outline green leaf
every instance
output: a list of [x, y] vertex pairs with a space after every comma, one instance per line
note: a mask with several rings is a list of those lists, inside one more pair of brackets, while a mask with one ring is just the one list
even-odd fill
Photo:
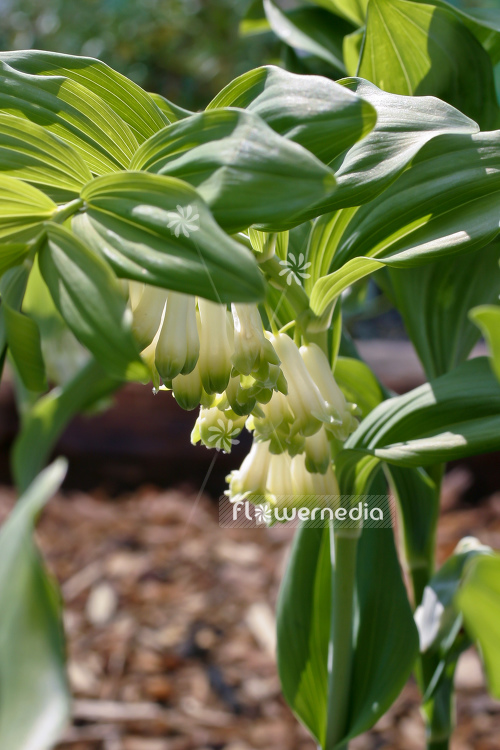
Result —
[[321, 256], [313, 262], [324, 273], [329, 265], [334, 272], [316, 282], [311, 297], [311, 308], [318, 315], [350, 284], [385, 265], [397, 267], [413, 267], [442, 257], [465, 252], [484, 246], [493, 240], [499, 232], [497, 206], [500, 187], [500, 138], [498, 132], [473, 135], [444, 135], [428, 143], [415, 158], [411, 167], [383, 193], [368, 204], [321, 220], [320, 235], [314, 242]]
[[195, 115], [167, 127], [143, 144], [132, 161], [130, 167], [185, 179], [195, 187], [209, 206], [215, 218], [227, 231], [234, 233], [253, 224], [268, 225], [277, 231], [288, 228], [293, 222], [293, 215], [309, 209], [335, 190], [335, 179], [332, 171], [302, 147], [278, 135], [255, 114], [237, 109], [218, 109]]
[[352, 30], [351, 26], [325, 10], [320, 8], [300, 7], [291, 11], [284, 12], [270, 0], [264, 0], [264, 7], [266, 16], [273, 31], [280, 39], [290, 46], [316, 56], [333, 66], [341, 72], [345, 72], [342, 54], [342, 40], [344, 35]]
[[170, 122], [163, 114], [150, 95], [130, 80], [98, 60], [91, 58], [36, 50], [8, 52], [0, 54], [0, 59], [16, 70], [29, 75], [56, 77], [61, 81], [74, 82], [106, 103], [116, 115], [129, 126], [139, 144]]
[[29, 247], [23, 243], [15, 243], [3, 244], [0, 244], [0, 279], [4, 273], [13, 267], [20, 265], [27, 256], [29, 252]]
[[121, 381], [110, 377], [106, 372], [95, 360], [91, 360], [69, 381], [62, 386], [55, 388], [38, 400], [30, 410], [24, 415], [21, 429], [16, 439], [11, 456], [12, 472], [17, 485], [22, 492], [30, 484], [46, 463], [60, 435], [73, 417], [115, 391], [120, 387]]
[[[467, 7], [459, 8], [452, 4], [443, 0], [429, 0], [429, 5], [430, 4], [446, 10], [451, 13], [469, 29], [488, 53], [494, 64], [500, 60], [500, 12], [499, 8], [470, 7], [467, 2]], [[426, 4], [428, 0], [422, 0]], [[461, 6], [465, 5], [462, 1]]]
[[128, 173], [96, 179], [81, 192], [88, 209], [73, 218], [71, 227], [77, 236], [105, 258], [119, 276], [136, 280], [190, 294], [196, 294], [217, 301], [256, 301], [264, 296], [263, 278], [250, 251], [221, 230], [200, 195], [188, 184], [174, 178], [143, 173]]
[[403, 466], [425, 466], [500, 449], [500, 386], [490, 369], [487, 358], [480, 357], [465, 362], [452, 371], [404, 395], [386, 400], [374, 409], [344, 444], [344, 449], [336, 459], [342, 491], [349, 494], [349, 484], [352, 480], [352, 467], [358, 465], [364, 469], [374, 466], [373, 459]]
[[364, 25], [367, 3], [368, 5], [368, 0], [311, 0], [316, 4], [352, 22], [357, 26]]
[[97, 174], [113, 172], [127, 167], [138, 145], [132, 130], [114, 111], [108, 103], [79, 82], [63, 75], [33, 75], [21, 71], [25, 64], [31, 53], [0, 53], [0, 110], [4, 113], [24, 118], [43, 127], [66, 142], [75, 149], [91, 171]]
[[277, 650], [278, 668], [284, 697], [296, 715], [320, 743], [323, 739], [326, 720], [328, 642], [329, 638], [331, 589], [330, 550], [328, 529], [318, 528], [309, 528], [302, 526], [296, 533], [287, 568], [281, 586], [277, 608]]
[[369, 0], [364, 45], [358, 75], [372, 81], [385, 90], [393, 93], [415, 95], [435, 95], [457, 107], [478, 122], [485, 130], [494, 127], [497, 119], [498, 109], [494, 87], [492, 66], [488, 55], [474, 35], [454, 14], [441, 7], [404, 0]]
[[0, 238], [8, 237], [20, 241], [29, 240], [39, 233], [42, 223], [51, 217], [57, 208], [56, 204], [42, 192], [28, 184], [16, 178], [0, 173]]
[[376, 113], [373, 106], [346, 88], [324, 77], [298, 75], [273, 66], [265, 66], [248, 72], [235, 79], [220, 92], [208, 106], [208, 110], [225, 107], [245, 108], [258, 115], [276, 132], [303, 146], [325, 163], [329, 163], [372, 130], [376, 121]]
[[500, 555], [479, 556], [472, 560], [467, 569], [464, 581], [455, 599], [455, 603], [463, 615], [467, 632], [475, 640], [479, 643], [488, 678], [489, 688], [495, 698], [500, 699], [500, 646], [499, 633], [500, 611]]
[[119, 379], [147, 379], [147, 369], [141, 360], [131, 332], [131, 316], [118, 281], [105, 261], [93, 253], [68, 230], [56, 224], [48, 224], [47, 229], [47, 238], [39, 253], [40, 270], [58, 310], [68, 326], [80, 342], [86, 346], [111, 375]]
[[[345, 737], [340, 744], [370, 728], [394, 701], [408, 678], [418, 651], [418, 639], [396, 554], [392, 529], [364, 528], [358, 548], [356, 587], [357, 615], [349, 718]], [[278, 600], [278, 667], [284, 695], [291, 708], [321, 745], [324, 741], [327, 694], [327, 665], [331, 594], [331, 572], [329, 534], [328, 528], [309, 528], [302, 526], [296, 535]], [[388, 620], [393, 624], [387, 629]], [[384, 500], [384, 509], [389, 512]]]
[[498, 379], [500, 380], [500, 307], [492, 305], [485, 305], [474, 308], [470, 313], [470, 319], [479, 327], [485, 338], [490, 349], [491, 355], [490, 361]]
[[43, 359], [41, 350], [40, 333], [35, 321], [29, 317], [17, 311], [6, 303], [2, 302], [5, 319], [8, 349], [10, 354], [23, 383], [28, 390], [39, 392], [46, 390], [47, 384]]
[[[409, 336], [425, 369], [428, 379], [432, 379], [452, 369], [466, 359], [480, 336], [479, 330], [468, 318], [469, 311], [475, 305], [496, 301], [500, 294], [500, 274], [497, 269], [500, 256], [500, 244], [496, 242], [489, 246], [454, 259], [453, 264], [446, 258], [415, 269], [388, 269], [389, 279], [389, 295], [402, 316]], [[385, 283], [380, 284], [385, 290]]]
[[195, 113], [185, 109], [175, 104], [161, 95], [154, 93], [149, 93], [149, 95], [163, 115], [166, 120], [166, 124], [169, 124], [190, 116]]
[[366, 137], [355, 144], [334, 165], [338, 187], [336, 193], [328, 203], [328, 209], [358, 205], [374, 198], [400, 175], [426, 143], [443, 134], [473, 134], [479, 131], [477, 124], [452, 106], [432, 96], [405, 96], [387, 93], [368, 81], [358, 78], [345, 78], [340, 83], [371, 104], [376, 111], [377, 119], [375, 127]]
[[57, 741], [70, 716], [70, 699], [65, 670], [64, 642], [61, 605], [55, 582], [45, 569], [38, 551], [33, 541], [33, 530], [36, 519], [44, 505], [58, 489], [66, 472], [66, 461], [59, 460], [42, 473], [19, 500], [0, 531], [0, 604], [2, 615], [0, 622], [0, 682], [2, 698], [0, 704], [0, 746], [8, 750], [49, 750]]
[[380, 385], [376, 377], [365, 362], [353, 358], [340, 356], [337, 357], [334, 371], [335, 379], [342, 390], [348, 401], [357, 404], [363, 417], [367, 416], [379, 403], [384, 400], [384, 395]]
[[93, 176], [78, 153], [66, 143], [42, 127], [25, 119], [8, 115], [0, 114], [0, 171], [30, 183], [41, 190], [56, 202], [68, 201], [77, 196], [82, 188]]

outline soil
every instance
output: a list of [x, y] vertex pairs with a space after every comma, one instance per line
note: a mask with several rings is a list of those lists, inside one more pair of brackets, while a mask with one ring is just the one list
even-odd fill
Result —
[[[111, 498], [102, 491], [87, 493], [68, 491], [52, 500], [43, 515], [36, 535], [49, 566], [60, 582], [65, 603], [65, 624], [69, 654], [69, 676], [75, 698], [73, 723], [58, 746], [58, 750], [258, 750], [314, 750], [315, 745], [290, 712], [281, 696], [275, 661], [274, 605], [293, 531], [285, 526], [268, 529], [231, 529], [219, 527], [217, 502], [187, 487], [168, 491], [144, 485], [139, 491]], [[451, 750], [494, 750], [500, 746], [500, 704], [488, 697], [479, 658], [472, 649], [462, 656], [457, 674], [458, 724]], [[450, 554], [459, 539], [472, 533], [485, 543], [500, 549], [500, 494], [492, 495], [473, 508], [464, 500], [472, 478], [467, 468], [454, 468], [445, 478], [439, 534], [439, 560]], [[425, 747], [424, 731], [418, 708], [418, 690], [411, 681], [395, 704], [371, 732], [353, 741], [351, 750], [420, 750]], [[0, 522], [15, 502], [12, 489], [0, 487]]]

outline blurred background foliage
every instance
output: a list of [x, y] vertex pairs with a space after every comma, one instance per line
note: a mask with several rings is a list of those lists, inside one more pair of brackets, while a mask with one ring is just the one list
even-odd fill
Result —
[[231, 78], [257, 66], [272, 53], [273, 41], [270, 34], [241, 40], [238, 35], [238, 26], [247, 4], [242, 0], [0, 0], [0, 46], [3, 50], [26, 49], [42, 49], [99, 58], [148, 90], [157, 92], [192, 110], [202, 108]]

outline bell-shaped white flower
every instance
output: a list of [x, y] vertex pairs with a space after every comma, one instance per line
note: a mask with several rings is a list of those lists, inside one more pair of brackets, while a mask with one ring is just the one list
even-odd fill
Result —
[[180, 374], [173, 378], [172, 383], [172, 390], [175, 398], [179, 405], [185, 410], [189, 411], [197, 408], [200, 404], [202, 397], [202, 384], [198, 364], [194, 369], [186, 375]]
[[[158, 331], [161, 323], [167, 297], [167, 290], [149, 285], [145, 285], [136, 306], [132, 310], [133, 317], [132, 322], [132, 332], [141, 350], [146, 348], [152, 342]], [[138, 301], [134, 291], [135, 301]]]
[[169, 381], [181, 374], [188, 374], [193, 370], [198, 360], [200, 346], [196, 318], [196, 301], [195, 297], [174, 292], [169, 292], [163, 321], [156, 349], [155, 362], [158, 371], [162, 379]]
[[307, 505], [327, 505], [331, 507], [338, 503], [339, 489], [338, 484], [330, 463], [327, 470], [324, 474], [308, 472], [306, 465], [305, 454], [299, 454], [292, 459], [292, 477], [293, 487], [299, 501]]
[[305, 439], [305, 464], [308, 471], [312, 473], [316, 473], [325, 474], [331, 462], [331, 456], [330, 445], [327, 436], [326, 430], [322, 427], [316, 434]]
[[229, 453], [232, 446], [239, 443], [237, 437], [243, 428], [245, 423], [245, 417], [239, 417], [230, 410], [221, 411], [217, 406], [207, 409], [202, 407], [198, 418], [192, 432], [191, 439], [194, 444], [200, 441], [208, 448], [215, 448], [224, 452]]
[[234, 351], [232, 359], [235, 369], [244, 375], [248, 375], [261, 364], [261, 359], [275, 365], [279, 365], [279, 360], [270, 344], [265, 337], [261, 318], [256, 304], [244, 303], [233, 303], [231, 307], [234, 324]]
[[332, 417], [331, 423], [328, 428], [334, 436], [341, 440], [345, 440], [357, 427], [357, 420], [352, 416], [353, 404], [348, 404], [341, 390], [336, 382], [326, 355], [316, 344], [308, 344], [300, 348], [300, 354], [311, 377], [316, 384], [323, 398], [328, 405], [329, 412]]
[[266, 487], [270, 457], [268, 442], [258, 442], [254, 440], [250, 451], [242, 463], [240, 468], [231, 472], [227, 479], [229, 486], [229, 495], [232, 501], [242, 498], [248, 497], [260, 503], [266, 495]]
[[267, 491], [271, 498], [272, 504], [281, 507], [293, 507], [295, 503], [294, 488], [292, 478], [292, 460], [288, 452], [277, 454], [271, 454], [269, 464], [267, 480]]
[[201, 323], [199, 365], [203, 387], [208, 394], [221, 393], [225, 390], [229, 382], [232, 364], [231, 359], [232, 352], [231, 341], [231, 329], [229, 325], [226, 307], [202, 298], [198, 298], [198, 305]]
[[319, 430], [323, 423], [329, 421], [326, 405], [317, 386], [311, 377], [305, 365], [298, 348], [291, 338], [284, 333], [267, 335], [281, 361], [281, 368], [286, 379], [288, 390], [287, 400], [294, 414], [296, 430], [305, 436], [313, 435]]

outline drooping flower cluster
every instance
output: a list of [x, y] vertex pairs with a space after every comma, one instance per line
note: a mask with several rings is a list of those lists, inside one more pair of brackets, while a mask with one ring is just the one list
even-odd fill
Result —
[[229, 452], [245, 425], [254, 435], [253, 446], [240, 468], [228, 477], [230, 499], [250, 499], [260, 503], [263, 499], [275, 505], [292, 505], [309, 497], [338, 495], [338, 487], [332, 468], [332, 460], [339, 446], [356, 427], [355, 405], [347, 403], [333, 376], [327, 357], [317, 345], [310, 343], [299, 347], [287, 333], [271, 333], [264, 330], [258, 307], [254, 304], [232, 304], [230, 308], [204, 299], [130, 282], [130, 304], [133, 315], [133, 330], [145, 360], [151, 369], [155, 388], [159, 387], [160, 378], [184, 409], [190, 410], [202, 405], [192, 435], [192, 442]]

